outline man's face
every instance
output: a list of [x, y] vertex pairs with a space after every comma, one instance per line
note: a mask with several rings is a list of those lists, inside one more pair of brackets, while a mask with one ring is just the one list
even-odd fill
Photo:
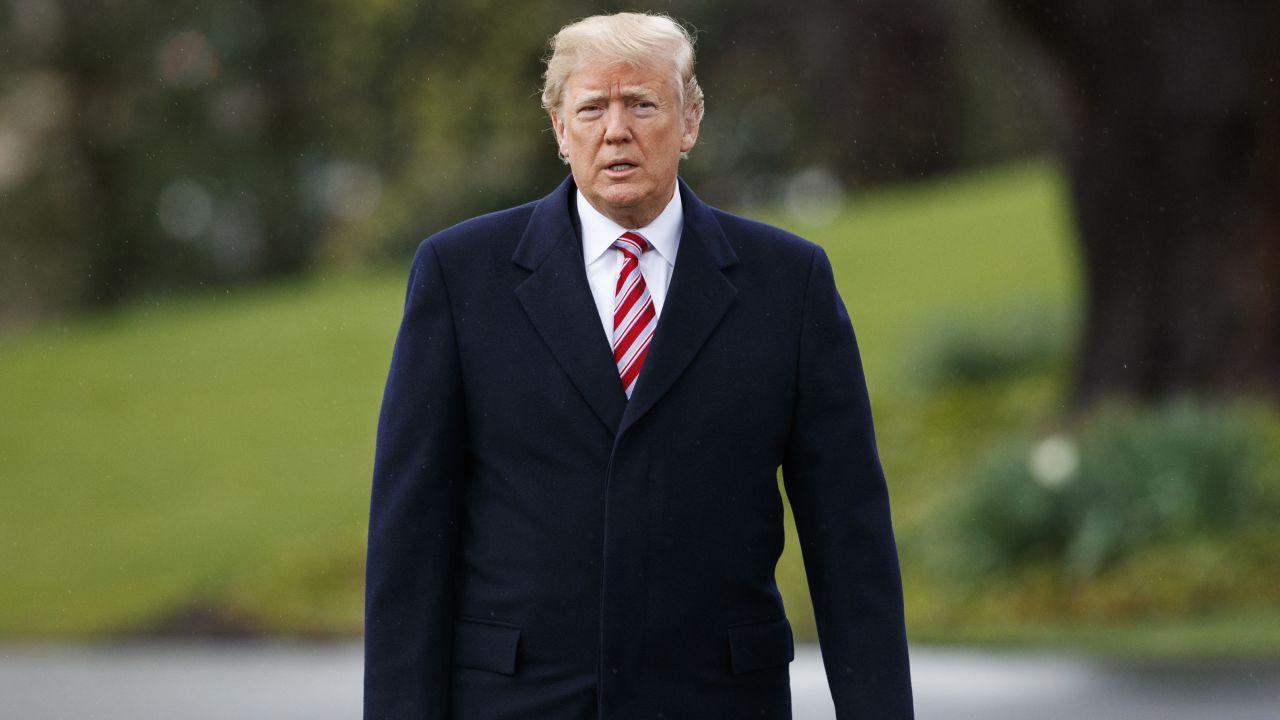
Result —
[[575, 182], [593, 207], [625, 228], [634, 229], [648, 225], [663, 210], [674, 194], [680, 154], [693, 148], [697, 136], [698, 120], [685, 123], [670, 69], [617, 64], [602, 66], [588, 62], [573, 72], [567, 80], [560, 110], [551, 114], [561, 153], [568, 158]]

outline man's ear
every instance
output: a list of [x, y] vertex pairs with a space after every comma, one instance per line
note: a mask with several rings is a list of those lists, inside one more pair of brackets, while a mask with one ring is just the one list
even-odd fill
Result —
[[565, 124], [559, 114], [558, 109], [552, 109], [549, 113], [561, 157], [568, 158], [568, 146], [565, 135]]
[[702, 108], [699, 107], [684, 120], [684, 129], [681, 140], [681, 153], [686, 153], [690, 151], [696, 143], [700, 128], [700, 122], [702, 118]]

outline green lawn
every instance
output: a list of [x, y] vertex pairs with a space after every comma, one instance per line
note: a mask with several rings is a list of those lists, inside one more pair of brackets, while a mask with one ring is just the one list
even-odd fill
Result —
[[[402, 300], [407, 255], [401, 268], [367, 274], [318, 277], [263, 289], [236, 290], [146, 302], [107, 317], [86, 318], [0, 339], [0, 394], [5, 410], [0, 443], [0, 638], [78, 638], [179, 627], [196, 619], [259, 631], [324, 635], [360, 632], [362, 558], [376, 413]], [[922, 390], [919, 343], [942, 325], [980, 324], [1030, 309], [1069, 333], [1078, 303], [1078, 274], [1061, 180], [1053, 165], [1032, 163], [856, 196], [836, 222], [811, 228], [779, 213], [753, 213], [821, 242], [830, 254], [861, 345], [902, 545], [911, 635], [924, 640], [1063, 644], [1061, 619], [1011, 624], [1005, 631], [957, 622], [947, 597], [921, 560], [929, 519], [975, 451], [1010, 430], [1049, 414], [1058, 406], [1065, 376], [1061, 369], [1005, 383], [998, 389], [937, 398]], [[1170, 624], [1191, 629], [1157, 645], [1166, 652], [1280, 648], [1278, 633], [1250, 633], [1255, 624], [1278, 626], [1274, 609], [1232, 617], [1200, 633], [1196, 618], [1123, 626], [1138, 638], [1170, 637]], [[798, 634], [813, 637], [796, 542], [791, 538], [779, 572]]]
[[358, 277], [319, 279], [264, 290], [238, 291], [139, 306], [109, 318], [84, 320], [11, 339], [0, 351], [0, 392], [7, 410], [0, 434], [0, 577], [0, 635], [68, 636], [124, 630], [248, 585], [268, 584], [286, 573], [296, 584], [265, 600], [272, 615], [259, 619], [267, 626], [294, 629], [329, 626], [351, 633], [359, 629], [358, 576], [337, 598], [308, 596], [309, 588], [355, 553], [363, 538], [376, 414], [403, 291], [401, 272]]

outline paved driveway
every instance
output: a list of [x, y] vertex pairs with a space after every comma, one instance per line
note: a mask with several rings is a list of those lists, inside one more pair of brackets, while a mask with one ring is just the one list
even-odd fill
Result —
[[[234, 643], [230, 644], [180, 644], [92, 647], [0, 646], [0, 718], [7, 720], [206, 720], [352, 720], [360, 717], [361, 651], [357, 644]], [[1280, 720], [1280, 663], [1248, 663], [1131, 665], [1043, 655], [979, 652], [917, 648], [911, 655], [919, 720], [1156, 720]], [[792, 669], [795, 720], [835, 720], [816, 647], [799, 647]]]

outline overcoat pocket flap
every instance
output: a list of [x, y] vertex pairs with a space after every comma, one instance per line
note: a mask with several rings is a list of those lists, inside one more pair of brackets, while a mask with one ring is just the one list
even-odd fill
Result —
[[453, 651], [453, 665], [486, 670], [509, 675], [514, 675], [518, 643], [521, 632], [519, 627], [471, 620], [457, 619], [454, 626]]
[[794, 648], [792, 632], [788, 619], [783, 616], [772, 620], [735, 626], [728, 628], [732, 671], [736, 674], [764, 668], [785, 665], [794, 659]]

